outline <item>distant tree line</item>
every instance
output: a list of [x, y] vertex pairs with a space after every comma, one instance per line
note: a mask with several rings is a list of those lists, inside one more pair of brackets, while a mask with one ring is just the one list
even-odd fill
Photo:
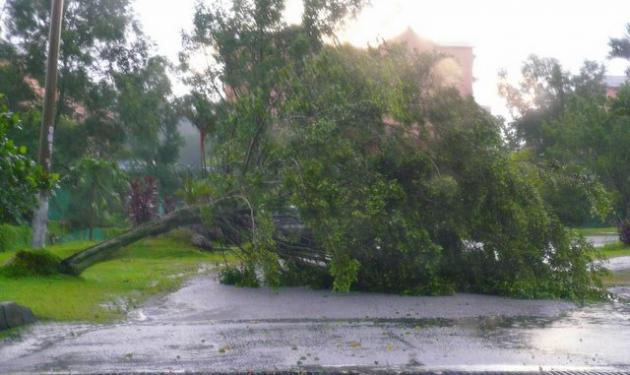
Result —
[[[500, 91], [507, 101], [514, 117], [509, 136], [513, 150], [513, 160], [530, 175], [530, 180], [539, 186], [545, 200], [565, 224], [575, 226], [593, 223], [627, 226], [630, 213], [630, 156], [627, 145], [630, 140], [630, 86], [625, 82], [614, 96], [608, 97], [604, 79], [606, 70], [599, 63], [587, 61], [577, 75], [564, 70], [557, 60], [532, 56], [524, 63], [522, 71], [523, 81], [517, 86], [511, 85], [505, 78], [500, 85]], [[610, 39], [611, 57], [630, 59], [630, 33], [626, 37]]]
[[[72, 198], [61, 214], [65, 222], [76, 229], [107, 225], [114, 225], [124, 219], [124, 202], [127, 189], [126, 178], [156, 177], [165, 197], [174, 195], [178, 182], [173, 170], [181, 143], [177, 130], [178, 114], [168, 74], [170, 63], [164, 58], [154, 54], [150, 39], [143, 33], [129, 0], [74, 0], [65, 2], [59, 68], [58, 101], [56, 110], [53, 157], [53, 171], [60, 176], [59, 185]], [[50, 1], [42, 0], [31, 1], [9, 0], [5, 2], [0, 31], [0, 91], [4, 94], [2, 102], [10, 113], [19, 114], [21, 124], [8, 129], [6, 135], [25, 150], [25, 156], [35, 159], [38, 148], [48, 28]], [[12, 211], [11, 221], [25, 223], [29, 221], [30, 207], [24, 207], [20, 212]]]

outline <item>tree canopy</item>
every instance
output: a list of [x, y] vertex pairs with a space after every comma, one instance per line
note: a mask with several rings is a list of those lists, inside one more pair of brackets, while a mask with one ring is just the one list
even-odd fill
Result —
[[[609, 42], [610, 50], [610, 56], [616, 58], [622, 58], [630, 61], [630, 22], [626, 26], [626, 33], [623, 37], [617, 38], [611, 38]], [[630, 78], [630, 68], [626, 69], [626, 73]]]
[[[161, 190], [173, 194], [177, 187], [173, 167], [177, 160], [181, 142], [177, 129], [178, 115], [175, 109], [169, 74], [170, 64], [165, 58], [154, 54], [151, 41], [143, 32], [136, 17], [130, 0], [78, 0], [65, 2], [59, 62], [58, 102], [55, 121], [53, 161], [53, 170], [65, 176], [66, 182], [79, 170], [84, 170], [86, 160], [120, 165], [134, 175], [152, 175], [159, 179]], [[27, 155], [33, 158], [37, 152], [41, 119], [41, 104], [44, 82], [45, 53], [48, 34], [49, 0], [24, 1], [8, 0], [4, 6], [0, 36], [0, 92], [5, 92], [9, 110], [20, 115], [22, 122], [21, 128], [11, 127], [7, 135], [26, 148]], [[70, 203], [77, 208], [89, 207], [95, 203], [86, 194], [76, 194]], [[64, 217], [81, 228], [89, 222], [70, 217]], [[70, 184], [64, 183], [62, 189], [70, 189]]]
[[30, 215], [30, 211], [35, 202], [35, 191], [41, 184], [54, 183], [55, 176], [47, 180], [39, 168], [37, 168], [34, 161], [28, 157], [26, 146], [17, 144], [9, 136], [9, 132], [20, 130], [21, 124], [18, 115], [9, 111], [3, 102], [4, 98], [0, 93], [0, 192], [0, 223], [23, 223]]
[[[500, 88], [514, 112], [511, 134], [506, 124], [441, 80], [436, 67], [445, 55], [413, 51], [403, 44], [384, 43], [376, 48], [360, 49], [338, 43], [334, 33], [366, 3], [362, 0], [304, 0], [302, 23], [289, 25], [284, 19], [285, 0], [241, 0], [209, 5], [197, 3], [191, 32], [184, 36], [178, 69], [192, 93], [174, 101], [168, 74], [169, 62], [152, 54], [150, 43], [135, 20], [129, 0], [81, 0], [67, 4], [60, 70], [60, 100], [56, 133], [60, 140], [60, 169], [68, 173], [65, 187], [73, 191], [73, 222], [92, 227], [108, 221], [121, 196], [119, 164], [135, 178], [127, 197], [135, 229], [64, 260], [64, 267], [75, 274], [118, 248], [145, 236], [167, 232], [173, 226], [202, 222], [201, 233], [236, 248], [245, 285], [307, 283], [340, 291], [355, 289], [413, 294], [439, 294], [460, 290], [528, 297], [557, 297], [581, 299], [602, 295], [595, 249], [563, 226], [596, 214], [606, 216], [613, 201], [620, 215], [628, 217], [628, 195], [626, 159], [628, 88], [622, 89], [616, 99], [607, 99], [601, 82], [604, 71], [600, 65], [587, 62], [579, 74], [568, 73], [553, 59], [530, 58], [524, 66], [522, 85], [502, 84]], [[0, 88], [9, 91], [11, 110], [22, 112], [27, 125], [38, 123], [37, 96], [41, 86], [48, 1], [7, 1], [8, 14], [0, 45]], [[175, 123], [183, 114], [200, 130], [200, 153], [204, 174], [171, 184], [179, 140]], [[158, 189], [174, 191], [177, 184], [184, 186], [178, 194], [188, 205], [159, 219]], [[28, 164], [24, 150], [4, 141], [15, 161]], [[29, 176], [20, 177], [22, 192], [28, 191]], [[15, 134], [27, 141], [33, 129]], [[213, 146], [205, 151], [206, 138]]]
[[[513, 160], [526, 170], [532, 182], [537, 185], [545, 200], [566, 225], [582, 225], [590, 221], [607, 219], [611, 206], [611, 197], [593, 166], [583, 162], [589, 157], [583, 153], [593, 145], [597, 138], [588, 138], [596, 135], [586, 116], [594, 115], [594, 111], [604, 114], [607, 103], [606, 91], [603, 83], [604, 69], [600, 64], [586, 61], [577, 75], [569, 73], [554, 59], [532, 56], [523, 63], [521, 83], [516, 86], [509, 83], [504, 75], [498, 88], [512, 111], [514, 119], [510, 125], [513, 131], [511, 142], [515, 152]], [[564, 126], [568, 121], [573, 124]]]
[[[195, 15], [195, 28], [183, 56], [183, 68], [193, 83], [206, 85], [207, 98], [225, 110], [213, 129], [218, 145], [212, 149], [212, 169], [222, 172], [208, 176], [211, 201], [234, 197], [254, 219], [237, 238], [248, 276], [255, 277], [252, 269], [260, 266], [271, 286], [296, 273], [339, 290], [354, 288], [415, 294], [448, 292], [455, 289], [524, 296], [560, 296], [579, 299], [595, 293], [596, 277], [591, 271], [592, 247], [572, 237], [544, 201], [539, 190], [511, 158], [511, 150], [501, 136], [502, 123], [472, 101], [460, 97], [454, 89], [441, 86], [432, 67], [442, 56], [414, 53], [399, 44], [365, 50], [326, 44], [312, 35], [329, 35], [341, 17], [310, 22], [306, 17], [301, 25], [287, 26], [280, 20], [284, 1], [237, 1], [232, 8], [210, 10], [200, 5]], [[292, 239], [278, 235], [272, 218], [278, 213], [294, 211], [309, 230], [292, 250], [323, 251], [327, 272], [317, 273], [298, 257], [280, 262], [277, 248]], [[214, 64], [199, 72], [187, 65], [195, 54], [211, 50]], [[311, 2], [313, 14], [338, 14], [331, 2]], [[221, 220], [211, 209], [205, 216], [209, 227]]]
[[[112, 160], [131, 160], [141, 165], [172, 164], [176, 158], [180, 144], [176, 130], [177, 118], [172, 107], [171, 83], [168, 74], [169, 65], [164, 58], [153, 55], [151, 41], [142, 31], [133, 11], [131, 0], [80, 0], [65, 2], [59, 66], [59, 97], [55, 123], [58, 146], [54, 156], [56, 169], [66, 173], [81, 158], [88, 157]], [[5, 3], [6, 15], [3, 19], [5, 26], [0, 37], [0, 76], [10, 78], [0, 81], [0, 91], [6, 92], [12, 110], [24, 114], [25, 131], [14, 135], [27, 143], [32, 153], [37, 149], [36, 129], [39, 125], [39, 105], [37, 101], [44, 83], [45, 45], [48, 34], [47, 22], [50, 5], [48, 0], [27, 1], [9, 0]], [[83, 139], [85, 142], [72, 142], [73, 139]]]

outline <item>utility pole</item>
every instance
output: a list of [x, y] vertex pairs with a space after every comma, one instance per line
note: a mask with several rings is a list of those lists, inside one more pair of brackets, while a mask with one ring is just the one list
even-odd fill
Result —
[[[45, 89], [43, 109], [43, 115], [40, 133], [39, 154], [38, 161], [43, 170], [45, 178], [51, 173], [54, 125], [57, 90], [58, 61], [63, 11], [63, 0], [52, 0], [51, 9], [50, 27]], [[44, 188], [39, 191], [38, 198], [38, 207], [34, 213], [32, 224], [33, 233], [32, 246], [37, 249], [45, 247], [48, 221], [49, 198], [50, 192], [48, 189]]]

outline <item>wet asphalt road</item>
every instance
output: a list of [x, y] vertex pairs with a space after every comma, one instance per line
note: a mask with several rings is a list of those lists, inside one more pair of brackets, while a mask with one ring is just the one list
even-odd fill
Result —
[[424, 369], [508, 370], [591, 369], [630, 370], [630, 287], [613, 288], [621, 298], [616, 301], [581, 307], [566, 302], [516, 300], [497, 297], [461, 294], [445, 297], [407, 297], [377, 294], [354, 293], [339, 295], [300, 288], [266, 289], [244, 289], [220, 285], [212, 274], [193, 279], [182, 289], [170, 295], [154, 299], [141, 308], [131, 311], [126, 321], [107, 325], [39, 323], [22, 330], [20, 337], [0, 342], [0, 373], [67, 372], [93, 373], [127, 371], [225, 371], [321, 369], [340, 368], [417, 370]]
[[[303, 368], [342, 367], [413, 369], [417, 368], [484, 369], [562, 369], [597, 368], [630, 369], [630, 304], [626, 302], [605, 303], [581, 308], [565, 302], [517, 300], [475, 295], [458, 295], [450, 297], [406, 297], [371, 294], [334, 295], [327, 292], [291, 288], [274, 291], [266, 289], [242, 289], [218, 284], [211, 275], [193, 280], [178, 292], [152, 301], [142, 308], [131, 312], [127, 321], [116, 324], [101, 325], [40, 323], [25, 329], [20, 338], [0, 344], [0, 373], [43, 372], [190, 371], [286, 370]], [[630, 298], [630, 290], [621, 288], [617, 292]]]

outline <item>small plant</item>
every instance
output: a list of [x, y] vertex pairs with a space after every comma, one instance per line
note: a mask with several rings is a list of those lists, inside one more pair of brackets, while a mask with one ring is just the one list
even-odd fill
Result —
[[221, 283], [227, 285], [233, 285], [241, 287], [249, 287], [256, 288], [260, 286], [253, 267], [245, 267], [241, 268], [233, 266], [229, 266], [222, 269], [219, 275]]
[[55, 255], [46, 251], [39, 250], [37, 251], [19, 251], [2, 267], [1, 271], [8, 276], [13, 277], [42, 276], [52, 275], [58, 273], [58, 271], [61, 259]]
[[202, 203], [207, 203], [212, 192], [212, 189], [206, 180], [195, 179], [191, 176], [186, 176], [183, 181], [183, 185], [176, 193], [177, 197], [183, 201], [186, 205], [192, 205]]
[[619, 238], [621, 242], [627, 245], [630, 245], [630, 219], [623, 219], [618, 225], [618, 230]]
[[133, 179], [130, 184], [127, 202], [127, 208], [128, 214], [134, 226], [137, 226], [150, 221], [157, 216], [158, 200], [158, 191], [157, 180], [151, 176], [146, 176], [142, 179]]

